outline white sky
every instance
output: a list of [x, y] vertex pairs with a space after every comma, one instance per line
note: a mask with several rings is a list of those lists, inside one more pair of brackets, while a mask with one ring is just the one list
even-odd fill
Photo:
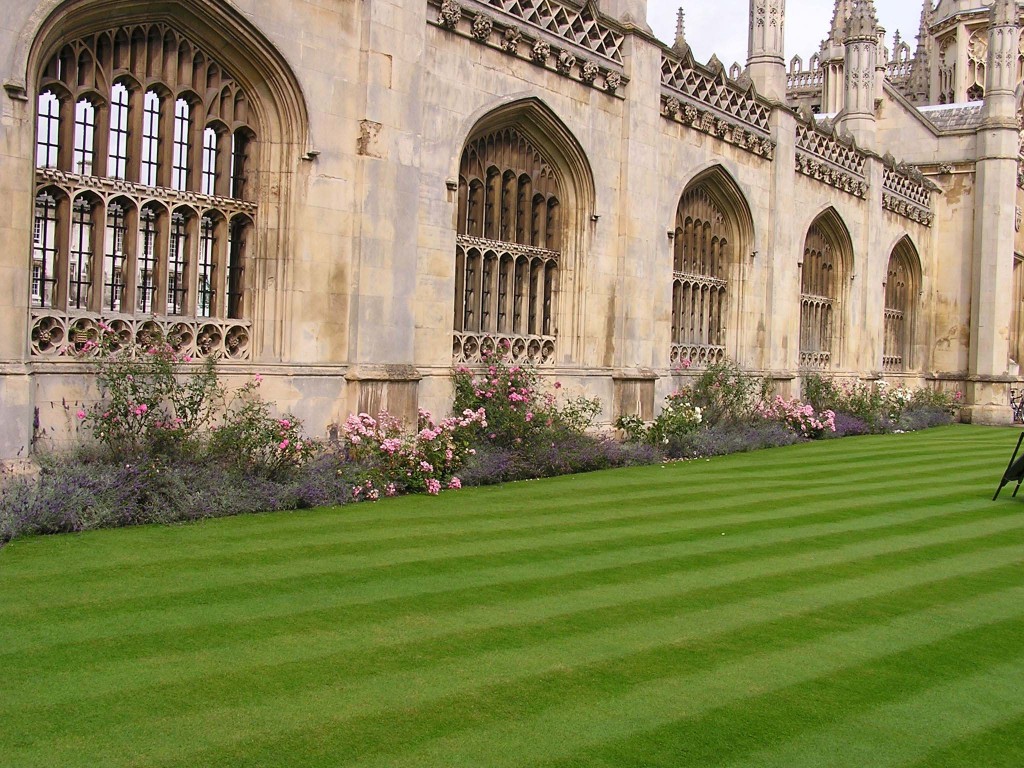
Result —
[[[727, 67], [736, 61], [745, 66], [747, 54], [749, 0], [648, 0], [648, 20], [656, 36], [669, 45], [674, 40], [676, 13], [681, 4], [686, 13], [686, 37], [697, 61], [706, 62], [714, 52]], [[798, 53], [806, 63], [828, 33], [834, 6], [834, 0], [786, 0], [786, 63]], [[874, 0], [880, 24], [886, 29], [887, 47], [891, 49], [893, 33], [898, 30], [914, 51], [922, 6], [921, 0]]]

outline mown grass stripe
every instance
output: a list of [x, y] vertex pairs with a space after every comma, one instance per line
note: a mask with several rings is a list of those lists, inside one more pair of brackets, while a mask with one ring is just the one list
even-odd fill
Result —
[[[1020, 694], [1020, 681], [1024, 674], [1024, 654], [1010, 661], [993, 666], [963, 679], [945, 681], [898, 702], [891, 702], [829, 727], [816, 730], [771, 749], [764, 750], [731, 764], [731, 768], [755, 765], [765, 768], [818, 768], [821, 764], [814, 755], [832, 754], [829, 764], [832, 768], [861, 768], [867, 764], [877, 768], [893, 768], [912, 764], [928, 756], [932, 752], [1020, 718], [1024, 713], [1024, 702]], [[1006, 759], [1005, 749], [1009, 748], [1019, 758], [1024, 758], [1024, 742], [1019, 729], [1000, 749]], [[994, 763], [979, 754], [976, 765], [990, 768]], [[921, 764], [934, 768], [937, 762], [928, 761]], [[1021, 766], [1024, 762], [1003, 762], [1003, 764]]]
[[467, 765], [509, 768], [556, 757], [566, 757], [585, 747], [611, 738], [631, 736], [686, 716], [694, 716], [713, 708], [748, 698], [754, 694], [833, 674], [845, 668], [950, 637], [969, 628], [993, 624], [1024, 615], [1024, 588], [1018, 587], [964, 602], [950, 603], [884, 624], [832, 635], [801, 647], [755, 654], [736, 662], [695, 674], [665, 677], [604, 698], [566, 704], [523, 718], [467, 729], [428, 740], [405, 753], [387, 753], [347, 764], [361, 768], [393, 768], [406, 765], [426, 768], [454, 765]]
[[[258, 723], [261, 732], [268, 734], [292, 727], [302, 729], [322, 708], [338, 728], [343, 719], [396, 708], [406, 710], [451, 695], [464, 695], [480, 686], [509, 685], [518, 680], [563, 669], [604, 662], [612, 658], [686, 640], [734, 632], [757, 623], [802, 615], [810, 610], [924, 584], [936, 574], [927, 564], [906, 569], [895, 578], [884, 573], [762, 598], [576, 636], [546, 640], [532, 646], [471, 655], [411, 671], [407, 670], [351, 681], [339, 681], [280, 695], [261, 690], [258, 703], [248, 704], [245, 685], [229, 685], [223, 692], [235, 691], [229, 707], [201, 707], [198, 693], [187, 687], [160, 698], [173, 708], [174, 702], [187, 695], [193, 713], [186, 717], [150, 715], [160, 732], [141, 734], [147, 741], [160, 740], [162, 733], [188, 744], [201, 741], [204, 730], [239, 720]], [[946, 615], [957, 616], [948, 631], [958, 631], [973, 624], [971, 608], [989, 604], [992, 613], [982, 612], [986, 622], [1015, 617], [1024, 611], [1024, 603], [1018, 602], [1011, 611], [1011, 596], [1024, 597], [1024, 588], [985, 593], [985, 598], [949, 603], [911, 615], [921, 618], [922, 633], [914, 632], [923, 644], [945, 622], [935, 620]], [[117, 739], [122, 731], [136, 729], [134, 706], [123, 710], [123, 715], [109, 723], [109, 732], [98, 732], [89, 715], [97, 708], [86, 703], [81, 737]], [[985, 569], [1005, 558], [1016, 563], [1021, 551], [1016, 547], [975, 555], [973, 568]], [[970, 558], [950, 558], [948, 578], [971, 572]], [[73, 753], [75, 740], [49, 733], [52, 750], [67, 744]], [[34, 722], [54, 722], [49, 712], [32, 712]], [[281, 679], [268, 668], [261, 669], [267, 680]], [[891, 621], [889, 627], [912, 620], [904, 617]], [[66, 731], [71, 726], [67, 720], [59, 728]], [[258, 678], [248, 684], [262, 687]], [[325, 669], [323, 662], [314, 669]]]
[[[260, 611], [266, 614], [286, 615], [302, 607], [292, 592], [276, 595], [267, 591], [267, 584], [284, 577], [293, 578], [296, 574], [271, 572], [262, 583], [258, 577], [266, 572], [260, 567], [253, 567], [254, 576], [248, 580], [254, 591], [238, 599], [213, 597], [210, 601], [178, 607], [170, 617], [163, 608], [131, 610], [119, 615], [103, 611], [97, 617], [59, 621], [47, 616], [44, 623], [27, 622], [24, 616], [17, 625], [0, 626], [0, 659], [35, 645], [64, 643], [69, 638], [121, 637], [135, 632], [151, 630], [155, 623], [167, 629], [230, 621], [232, 617]], [[669, 537], [668, 543], [655, 546], [654, 556], [700, 555], [834, 535], [895, 527], [933, 516], [933, 511], [927, 507], [907, 512], [889, 512], [845, 519], [838, 523], [812, 523], [728, 536], [712, 535], [676, 542], [667, 533], [658, 533], [657, 538]], [[604, 566], [620, 563], [634, 548], [642, 549], [650, 536], [624, 541], [600, 535], [595, 537], [600, 545], [598, 561]], [[377, 579], [333, 597], [325, 596], [327, 600], [380, 600], [380, 589], [388, 582]], [[564, 542], [554, 547], [563, 566], [580, 572], [587, 569], [587, 555], [575, 553], [584, 543], [573, 537], [576, 547], [563, 552]], [[320, 563], [316, 576], [357, 570], [351, 562], [340, 563], [320, 558], [312, 558], [299, 564], [302, 571], [309, 562]], [[970, 524], [990, 533], [1024, 526], [1024, 518], [1008, 517]], [[439, 579], [439, 589], [452, 588], [450, 577]], [[504, 571], [497, 580], [507, 580], [511, 575]]]
[[[950, 570], [958, 576], [987, 571], [1017, 562], [1018, 549], [1002, 545], [1003, 539], [979, 539], [977, 551], [965, 552], [961, 541], [958, 553], [944, 559], [929, 551], [925, 564], [918, 548], [898, 548], [889, 542], [883, 552], [877, 549], [828, 559], [827, 567], [815, 556], [802, 558], [777, 557], [773, 569], [723, 566], [717, 573], [665, 574], [653, 578], [624, 580], [526, 599], [493, 597], [479, 607], [410, 605], [406, 614], [389, 607], [387, 621], [380, 621], [375, 613], [366, 614], [360, 623], [344, 613], [337, 614], [338, 629], [308, 637], [305, 624], [286, 623], [276, 631], [243, 624], [244, 637], [234, 637], [231, 627], [216, 633], [216, 640], [204, 642], [204, 659], [194, 659], [194, 639], [176, 640], [173, 635], [150, 638], [136, 645], [119, 641], [118, 648], [135, 650], [100, 667], [92, 660], [98, 649], [87, 643], [59, 656], [58, 666], [73, 666], [75, 671], [64, 674], [59, 686], [69, 700], [115, 690], [122, 684], [135, 689], [161, 671], [165, 681], [176, 683], [219, 673], [228, 665], [241, 672], [287, 657], [289, 663], [313, 661], [334, 654], [350, 659], [362, 652], [382, 653], [393, 659], [403, 647], [416, 649], [428, 644], [451, 648], [457, 635], [509, 634], [517, 627], [552, 623], [598, 611], [607, 616], [600, 625], [618, 626], [624, 622], [649, 619], [671, 612], [667, 620], [675, 623], [681, 610], [701, 609], [708, 602], [723, 606], [763, 592], [764, 581], [770, 577], [776, 591], [788, 580], [796, 588], [813, 582], [821, 595], [834, 588], [838, 600], [851, 588], [844, 580], [903, 588], [898, 579], [909, 573], [912, 581], [926, 575], [942, 580]], [[0, 689], [9, 707], [0, 702], [0, 713], [55, 698], [56, 690], [40, 691], [31, 684], [32, 676], [3, 680]], [[52, 652], [36, 653], [36, 675], [44, 669]], [[883, 553], [900, 554], [900, 558], [879, 559]], [[325, 623], [319, 614], [311, 623], [315, 626]], [[26, 655], [18, 661], [27, 665], [32, 658]]]
[[[0, 553], [0, 765], [359, 765], [673, 766], [755, 762], [783, 742], [802, 754], [807, 765], [828, 763], [815, 734], [849, 735], [839, 724], [865, 722], [869, 717], [1017, 657], [1024, 626], [1024, 520], [1018, 500], [987, 501], [1017, 433], [962, 427], [930, 433], [807, 445], [710, 461], [626, 470], [347, 508], [17, 542]], [[1010, 756], [1003, 719], [954, 736], [945, 749], [907, 753], [905, 763], [978, 766]], [[955, 756], [953, 743], [970, 745], [972, 759]], [[1021, 669], [1005, 669], [1024, 691]], [[1018, 722], [1023, 693], [1007, 717]], [[882, 752], [895, 730], [874, 745]]]

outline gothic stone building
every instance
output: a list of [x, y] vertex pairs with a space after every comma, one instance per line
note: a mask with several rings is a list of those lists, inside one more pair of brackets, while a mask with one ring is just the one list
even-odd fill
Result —
[[918, 46], [886, 48], [871, 0], [837, 0], [832, 32], [808, 65], [783, 59], [784, 0], [750, 0], [747, 66], [696, 63], [681, 28], [671, 47], [654, 38], [645, 24], [646, 0], [32, 0], [7, 4], [0, 25], [0, 315], [0, 459], [68, 438], [75, 409], [98, 395], [79, 352], [106, 326], [121, 344], [161, 330], [186, 354], [221, 356], [223, 370], [236, 381], [262, 373], [265, 394], [321, 433], [354, 411], [446, 411], [453, 364], [479, 364], [482, 352], [505, 340], [513, 356], [604, 402], [606, 424], [623, 412], [651, 416], [686, 364], [693, 370], [727, 357], [774, 378], [780, 391], [796, 393], [806, 373], [959, 389], [973, 422], [1007, 422], [1009, 390], [1018, 380], [1023, 334], [1017, 119], [1022, 68], [1018, 7], [1014, 1], [925, 0]]

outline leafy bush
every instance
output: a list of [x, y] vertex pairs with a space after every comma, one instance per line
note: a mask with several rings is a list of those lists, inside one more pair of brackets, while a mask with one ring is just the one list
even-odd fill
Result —
[[699, 375], [692, 385], [679, 391], [693, 406], [701, 408], [702, 422], [711, 428], [721, 422], [743, 423], [755, 417], [758, 404], [769, 396], [772, 386], [767, 379], [744, 371], [732, 361], [727, 360], [711, 365]]
[[262, 378], [258, 375], [234, 393], [232, 400], [223, 412], [220, 423], [211, 428], [207, 447], [211, 456], [219, 458], [236, 470], [248, 475], [271, 478], [284, 476], [309, 461], [319, 449], [316, 442], [304, 437], [301, 422], [290, 414], [278, 417], [271, 415], [269, 406], [257, 393]]
[[102, 322], [99, 342], [87, 342], [82, 354], [96, 363], [101, 400], [89, 408], [78, 411], [77, 415], [87, 430], [115, 456], [124, 459], [147, 453], [167, 454], [196, 448], [219, 408], [223, 394], [213, 358], [208, 358], [186, 374], [184, 369], [192, 358], [175, 351], [172, 345], [163, 339], [156, 339], [148, 346], [133, 345], [118, 347], [116, 335]]
[[870, 432], [886, 432], [898, 429], [905, 413], [918, 409], [935, 409], [945, 411], [949, 417], [956, 414], [963, 396], [958, 392], [953, 393], [927, 387], [912, 390], [903, 386], [891, 387], [883, 379], [873, 383], [859, 382], [839, 382], [816, 375], [810, 375], [804, 380], [804, 398], [818, 410], [829, 409], [855, 418], [867, 426]]
[[774, 399], [759, 403], [757, 409], [758, 414], [768, 421], [775, 421], [786, 425], [798, 436], [808, 438], [818, 438], [835, 431], [835, 414], [832, 410], [815, 411], [814, 407], [795, 398], [789, 399], [776, 395]]

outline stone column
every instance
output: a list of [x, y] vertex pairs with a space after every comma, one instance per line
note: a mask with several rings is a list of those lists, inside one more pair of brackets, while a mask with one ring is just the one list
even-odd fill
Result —
[[747, 67], [749, 75], [757, 91], [768, 98], [781, 101], [785, 99], [787, 81], [784, 57], [784, 36], [785, 0], [750, 0], [748, 51]]
[[985, 102], [981, 127], [977, 131], [977, 176], [976, 180], [968, 389], [968, 417], [974, 423], [999, 424], [1010, 423], [1012, 418], [1008, 400], [1009, 376], [1009, 329], [1011, 313], [1018, 141], [1015, 100], [1016, 66], [1018, 51], [1017, 5], [1015, 0], [996, 0], [991, 7]]

